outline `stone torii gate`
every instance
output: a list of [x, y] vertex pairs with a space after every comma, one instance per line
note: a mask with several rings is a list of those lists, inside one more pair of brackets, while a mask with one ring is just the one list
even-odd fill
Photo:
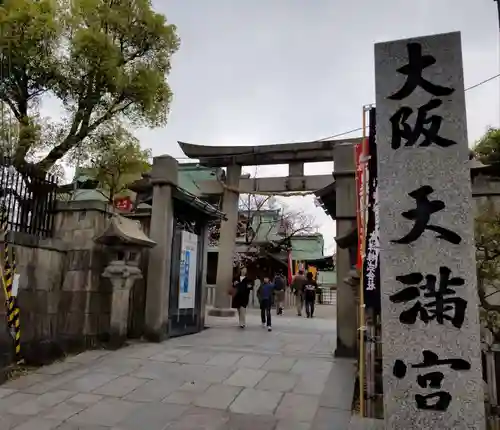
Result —
[[[216, 289], [215, 306], [211, 314], [217, 316], [229, 316], [235, 314], [231, 309], [227, 290], [232, 281], [232, 265], [237, 229], [239, 194], [252, 193], [314, 192], [322, 201], [326, 211], [336, 221], [337, 235], [342, 236], [348, 233], [356, 223], [356, 209], [354, 167], [354, 144], [359, 143], [361, 138], [346, 139], [258, 146], [205, 146], [182, 142], [178, 142], [182, 150], [187, 157], [199, 160], [201, 165], [209, 167], [227, 167], [226, 181], [223, 185], [218, 179], [202, 181], [197, 184], [204, 195], [223, 195], [222, 211], [226, 214], [227, 220], [221, 224]], [[349, 250], [345, 249], [337, 249], [337, 356], [355, 356], [357, 330], [355, 298], [351, 288], [342, 282], [350, 270]], [[256, 166], [288, 163], [289, 171], [288, 177], [256, 178], [248, 178], [241, 175], [243, 166]], [[308, 162], [324, 162], [334, 160], [334, 173], [329, 175], [304, 175], [304, 164]]]

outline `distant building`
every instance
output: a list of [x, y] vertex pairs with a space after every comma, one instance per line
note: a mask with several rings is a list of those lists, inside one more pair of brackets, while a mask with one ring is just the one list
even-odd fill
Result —
[[[264, 209], [256, 211], [240, 210], [236, 241], [236, 253], [235, 258], [246, 266], [250, 265], [257, 275], [264, 273], [273, 273], [278, 270], [282, 270], [286, 275], [288, 258], [287, 249], [291, 248], [294, 274], [300, 266], [319, 266], [318, 280], [324, 279], [323, 284], [335, 284], [334, 265], [333, 257], [324, 257], [324, 240], [322, 235], [318, 233], [293, 235], [289, 238], [285, 237], [288, 227], [282, 217], [279, 209]], [[196, 197], [220, 208], [222, 203], [222, 196], [215, 194], [207, 195], [203, 194], [198, 184], [203, 181], [224, 179], [225, 173], [223, 169], [200, 166], [196, 163], [181, 163], [179, 167], [178, 179], [179, 187]], [[76, 169], [73, 182], [63, 187], [67, 194], [67, 198], [73, 200], [92, 200], [109, 201], [105, 193], [98, 188], [98, 184], [87, 169]], [[218, 262], [218, 226], [214, 225], [210, 233], [207, 260], [207, 272], [205, 282], [209, 285], [215, 284]], [[131, 210], [126, 203], [139, 205], [133, 209], [147, 215], [151, 208], [149, 204], [143, 203], [137, 204], [135, 191], [125, 190], [118, 195], [119, 201], [115, 201], [115, 206], [127, 213]]]
[[[257, 274], [273, 272], [280, 269], [287, 274], [287, 246], [291, 248], [294, 274], [300, 265], [319, 267], [318, 279], [323, 285], [336, 286], [335, 263], [331, 256], [324, 256], [324, 238], [320, 233], [291, 235], [287, 244], [282, 243], [286, 237], [287, 226], [281, 216], [279, 209], [264, 209], [256, 211], [240, 210], [236, 242], [236, 258], [253, 262], [250, 266]], [[199, 182], [224, 178], [224, 170], [220, 168], [214, 168], [201, 166], [196, 163], [179, 164], [179, 185], [192, 193], [214, 205], [220, 205], [222, 196], [216, 195], [204, 195], [200, 189]], [[207, 274], [206, 283], [211, 285], [216, 283], [216, 279], [218, 260], [218, 229], [214, 228], [211, 234], [207, 260]], [[247, 221], [251, 219], [251, 226]]]

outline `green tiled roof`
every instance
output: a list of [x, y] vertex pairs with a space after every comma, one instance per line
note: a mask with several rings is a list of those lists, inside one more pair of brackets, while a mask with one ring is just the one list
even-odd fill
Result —
[[336, 285], [337, 283], [337, 272], [335, 271], [320, 271], [318, 274], [318, 283], [321, 285], [326, 285], [324, 286], [331, 285]]
[[180, 187], [197, 196], [202, 196], [197, 184], [198, 182], [208, 180], [212, 180], [216, 178], [217, 169], [201, 166], [196, 163], [181, 163], [178, 167], [178, 175], [179, 187]]
[[318, 234], [314, 235], [295, 236], [291, 238], [292, 248], [292, 256], [293, 260], [305, 261], [306, 260], [321, 259], [324, 255], [323, 249], [324, 247], [324, 241], [322, 235]]

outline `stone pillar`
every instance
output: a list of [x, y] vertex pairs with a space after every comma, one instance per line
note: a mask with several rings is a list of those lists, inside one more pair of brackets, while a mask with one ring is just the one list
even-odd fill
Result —
[[220, 233], [217, 274], [217, 280], [215, 296], [215, 305], [209, 314], [215, 316], [230, 316], [234, 315], [234, 311], [230, 307], [230, 298], [227, 293], [227, 291], [232, 282], [233, 270], [233, 258], [235, 247], [238, 213], [239, 193], [232, 189], [238, 189], [240, 180], [242, 167], [239, 165], [232, 165], [227, 167], [227, 175], [226, 184], [230, 189], [226, 188], [224, 190], [222, 210], [226, 215], [228, 221], [222, 221]]
[[177, 185], [178, 177], [178, 162], [172, 157], [166, 155], [154, 158], [151, 176], [153, 187], [153, 202], [149, 237], [158, 244], [149, 252], [149, 260], [147, 282], [145, 314], [145, 336], [148, 340], [158, 342], [163, 340], [167, 337], [171, 264], [174, 218], [172, 191], [173, 187]]
[[115, 261], [110, 263], [104, 271], [102, 276], [110, 279], [112, 286], [112, 296], [110, 326], [110, 336], [109, 343], [112, 348], [120, 348], [125, 342], [127, 337], [129, 304], [130, 290], [136, 280], [143, 278], [140, 269], [136, 266], [126, 264], [125, 261]]
[[[357, 349], [357, 307], [353, 287], [345, 283], [344, 279], [348, 278], [351, 269], [349, 249], [341, 249], [337, 247], [336, 261], [337, 273], [337, 347], [335, 353], [335, 357], [355, 357]], [[337, 220], [336, 224], [337, 236], [341, 237], [349, 233], [353, 225], [353, 221], [345, 220]]]
[[[334, 356], [343, 357], [356, 357], [357, 332], [357, 307], [352, 287], [343, 281], [348, 277], [351, 267], [348, 249], [337, 248], [337, 348]], [[354, 145], [340, 145], [334, 148], [334, 176], [336, 184], [336, 232], [338, 238], [347, 234], [356, 223], [356, 199], [355, 178]]]
[[[378, 178], [382, 339], [383, 379], [385, 430], [486, 429], [477, 287], [471, 187], [461, 43], [460, 32], [375, 44], [376, 127]], [[411, 73], [404, 75], [415, 64], [424, 69], [425, 80], [416, 88], [411, 87]], [[430, 140], [420, 141], [419, 121], [427, 123], [432, 120]], [[407, 134], [390, 125], [398, 115], [413, 112], [413, 118], [403, 117], [400, 123], [413, 133]], [[413, 119], [425, 109], [432, 111], [425, 118]], [[415, 312], [415, 320], [410, 315], [419, 307], [425, 311]]]
[[202, 254], [203, 258], [202, 275], [201, 283], [202, 287], [202, 291], [200, 323], [200, 331], [204, 329], [205, 323], [205, 318], [207, 298], [207, 285], [206, 281], [207, 273], [207, 260], [209, 236], [209, 227], [207, 223], [202, 230], [203, 244]]

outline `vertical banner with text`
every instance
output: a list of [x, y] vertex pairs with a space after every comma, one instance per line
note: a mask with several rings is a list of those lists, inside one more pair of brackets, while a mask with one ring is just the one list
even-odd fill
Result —
[[[356, 266], [358, 270], [362, 270], [363, 250], [363, 241], [365, 225], [366, 199], [366, 178], [367, 174], [366, 169], [366, 164], [364, 160], [364, 156], [366, 152], [366, 139], [360, 143], [354, 146], [356, 171], [356, 188], [357, 216], [358, 236], [357, 259]], [[365, 188], [365, 192], [363, 192], [363, 188]]]
[[378, 180], [377, 169], [376, 116], [376, 109], [372, 107], [369, 111], [369, 126], [370, 124], [368, 143], [366, 150], [367, 157], [366, 170], [368, 172], [366, 184], [367, 191], [364, 230], [365, 237], [363, 255], [363, 276], [364, 302], [366, 308], [372, 309], [378, 312], [380, 309], [380, 272], [379, 257], [380, 253], [379, 230]]

